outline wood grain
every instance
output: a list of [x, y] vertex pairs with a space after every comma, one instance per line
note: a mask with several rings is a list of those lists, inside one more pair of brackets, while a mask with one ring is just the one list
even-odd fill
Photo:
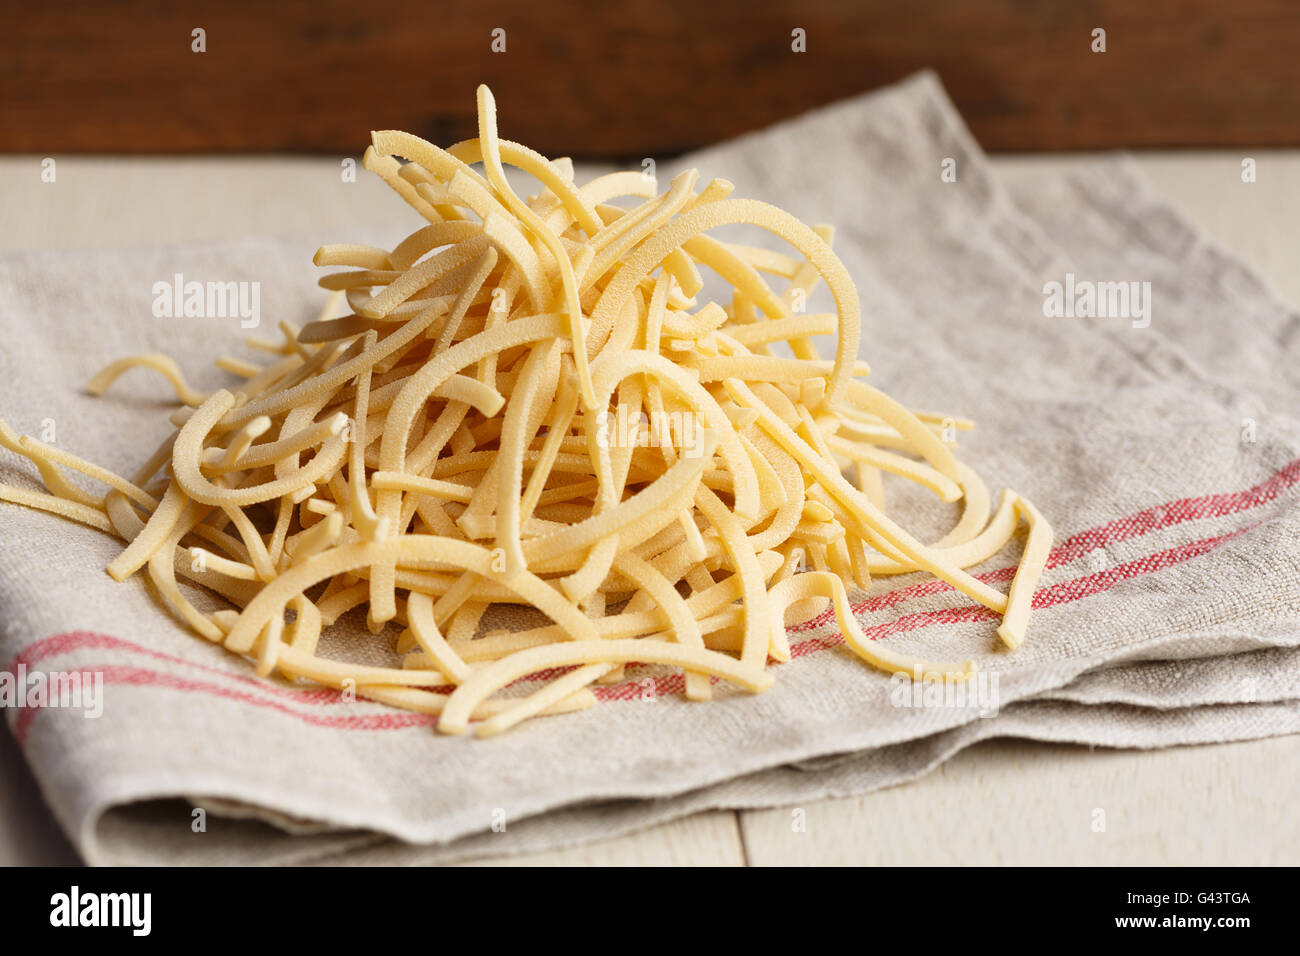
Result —
[[661, 824], [647, 831], [579, 846], [538, 853], [480, 859], [457, 865], [468, 866], [703, 866], [712, 867], [745, 865], [744, 851], [741, 844], [738, 815], [730, 811], [709, 811]]
[[792, 808], [742, 812], [740, 817], [750, 866], [1004, 865], [1227, 866], [1295, 865], [1300, 858], [1300, 820], [1267, 796], [1278, 767], [1294, 767], [1300, 754], [1300, 737], [1290, 736], [1225, 744], [1144, 751], [1099, 749], [996, 739], [970, 747], [924, 777], [909, 784], [853, 798], [815, 802], [804, 808], [803, 831], [792, 828]]
[[[290, 151], [355, 155], [373, 128], [402, 127], [443, 144], [474, 134], [474, 86], [487, 81], [497, 93], [505, 135], [553, 155], [626, 158], [667, 155], [745, 132], [927, 68], [935, 68], [981, 143], [989, 149], [1036, 150], [1107, 147], [1300, 145], [1300, 9], [1282, 0], [1151, 0], [1140, 4], [1111, 0], [1081, 3], [951, 0], [905, 5], [889, 0], [830, 0], [813, 5], [787, 0], [631, 0], [615, 3], [453, 0], [393, 0], [380, 6], [330, 0], [202, 0], [176, 8], [148, 0], [24, 5], [0, 33], [0, 151], [48, 155], [66, 152]], [[1107, 30], [1107, 53], [1090, 51], [1093, 27]], [[206, 29], [207, 52], [191, 53], [191, 29]], [[506, 52], [491, 52], [492, 29], [506, 29]], [[806, 30], [807, 52], [791, 51], [793, 29]]]

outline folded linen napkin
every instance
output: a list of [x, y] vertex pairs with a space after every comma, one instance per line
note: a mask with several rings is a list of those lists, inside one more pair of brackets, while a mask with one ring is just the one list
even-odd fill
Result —
[[[439, 737], [423, 717], [253, 677], [245, 664], [174, 625], [141, 581], [117, 585], [102, 570], [119, 545], [96, 531], [0, 505], [0, 659], [25, 669], [98, 672], [106, 683], [101, 717], [59, 707], [13, 709], [9, 719], [57, 817], [91, 862], [206, 861], [439, 858], [532, 849], [603, 836], [707, 807], [768, 805], [868, 789], [913, 777], [977, 738], [1005, 735], [1142, 747], [1296, 732], [1296, 707], [1261, 695], [1246, 704], [1195, 672], [1148, 707], [1032, 699], [1068, 687], [1085, 696], [1135, 663], [1223, 658], [1248, 676], [1259, 666], [1249, 653], [1295, 646], [1300, 633], [1299, 426], [1284, 404], [1295, 385], [1279, 365], [1252, 366], [1248, 382], [1226, 378], [1209, 357], [1230, 321], [1233, 346], [1257, 356], [1282, 349], [1287, 315], [1256, 283], [1189, 282], [1202, 249], [1177, 220], [1116, 221], [1112, 259], [1079, 255], [999, 186], [933, 77], [926, 75], [683, 159], [805, 219], [838, 225], [836, 247], [860, 286], [865, 314], [862, 350], [881, 386], [909, 404], [972, 416], [980, 427], [963, 438], [963, 455], [995, 489], [1007, 485], [1035, 500], [1058, 531], [1026, 645], [1013, 655], [997, 650], [991, 617], [952, 590], [909, 578], [882, 579], [857, 605], [870, 636], [930, 658], [977, 658], [992, 695], [975, 706], [904, 706], [895, 683], [850, 655], [825, 620], [792, 631], [795, 659], [777, 669], [778, 686], [760, 697], [722, 691], [707, 707], [680, 700], [654, 670], [633, 669], [594, 711], [537, 721], [492, 741]], [[57, 445], [127, 473], [163, 438], [164, 386], [125, 378], [105, 400], [87, 397], [83, 382], [108, 358], [149, 350], [174, 354], [200, 388], [224, 384], [210, 357], [238, 350], [239, 322], [154, 318], [152, 286], [173, 276], [260, 283], [263, 321], [311, 317], [314, 245], [362, 234], [107, 252], [10, 254], [0, 258], [0, 327], [5, 331], [3, 416], [18, 430], [38, 434], [52, 424]], [[1045, 316], [1045, 283], [1150, 281], [1132, 316]], [[951, 509], [916, 496], [905, 507], [912, 527], [939, 532]], [[1061, 190], [1062, 224], [1099, 216], [1091, 193]], [[980, 572], [1004, 583], [1017, 558], [1014, 545]], [[206, 830], [196, 833], [178, 797], [212, 809]], [[17, 484], [28, 468], [5, 454], [0, 479]], [[391, 245], [413, 224], [395, 200]], [[1117, 685], [1098, 700], [1134, 701], [1134, 691]], [[1124, 244], [1141, 240], [1142, 256], [1128, 261]], [[226, 819], [251, 807], [260, 821]]]

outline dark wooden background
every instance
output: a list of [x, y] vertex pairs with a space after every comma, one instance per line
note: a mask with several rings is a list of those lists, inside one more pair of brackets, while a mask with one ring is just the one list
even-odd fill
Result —
[[[473, 135], [474, 87], [486, 80], [498, 96], [504, 135], [550, 153], [599, 158], [664, 155], [747, 131], [931, 66], [937, 71], [979, 140], [988, 149], [1041, 150], [1124, 147], [1300, 146], [1300, 4], [1278, 0], [1021, 0], [829, 0], [820, 3], [741, 0], [507, 0], [343, 0], [234, 1], [173, 4], [144, 0], [104, 3], [5, 0], [0, 26], [0, 152], [94, 152], [284, 151], [358, 154], [373, 128], [402, 127], [442, 143]], [[1092, 28], [1107, 29], [1107, 53], [1090, 52]], [[206, 29], [207, 53], [191, 53], [191, 29]], [[806, 30], [807, 53], [791, 52], [791, 30]], [[494, 27], [506, 29], [506, 53], [490, 51]]]

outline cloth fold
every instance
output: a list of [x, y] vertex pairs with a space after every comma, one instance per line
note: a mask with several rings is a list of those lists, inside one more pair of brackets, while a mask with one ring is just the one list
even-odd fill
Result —
[[[914, 778], [974, 741], [1000, 736], [1142, 748], [1297, 732], [1300, 673], [1300, 423], [1294, 418], [1296, 317], [1244, 268], [1203, 240], [1118, 161], [1007, 190], [994, 176], [934, 77], [929, 73], [671, 163], [733, 180], [737, 194], [773, 202], [808, 222], [836, 225], [835, 247], [859, 285], [865, 317], [861, 351], [879, 385], [909, 404], [975, 418], [960, 453], [996, 490], [1009, 486], [1037, 503], [1058, 532], [1025, 645], [1013, 654], [997, 650], [993, 617], [955, 592], [915, 576], [882, 579], [854, 605], [869, 637], [933, 659], [975, 658], [987, 679], [979, 705], [901, 703], [897, 681], [864, 666], [824, 619], [791, 630], [793, 661], [776, 668], [777, 687], [758, 697], [722, 689], [707, 706], [683, 701], [635, 667], [595, 710], [537, 721], [492, 741], [439, 737], [424, 717], [254, 677], [246, 664], [173, 623], [143, 582], [115, 583], [102, 571], [119, 545], [99, 532], [0, 504], [0, 659], [17, 667], [103, 675], [103, 716], [57, 707], [11, 709], [8, 718], [56, 815], [89, 862], [427, 862], [538, 849], [614, 835], [705, 808], [768, 806], [864, 791]], [[393, 244], [405, 233], [399, 224], [389, 235], [254, 241], [127, 251], [8, 254], [0, 257], [1, 376], [24, 385], [6, 393], [0, 413], [21, 433], [53, 426], [58, 446], [129, 474], [166, 432], [164, 384], [126, 377], [102, 400], [86, 396], [83, 383], [106, 359], [150, 350], [173, 354], [198, 388], [225, 384], [211, 357], [239, 353], [239, 320], [155, 319], [151, 287], [174, 276], [260, 283], [262, 316], [302, 321], [313, 313], [311, 252], [323, 238]], [[1070, 275], [1092, 282], [1150, 282], [1146, 327], [1132, 317], [1047, 317], [1044, 287]], [[939, 534], [953, 507], [910, 494], [900, 512], [911, 527]], [[1018, 558], [1015, 544], [978, 570], [988, 582], [1005, 585]], [[2, 453], [0, 481], [32, 484], [28, 464]], [[192, 804], [206, 810], [206, 830], [194, 832]]]

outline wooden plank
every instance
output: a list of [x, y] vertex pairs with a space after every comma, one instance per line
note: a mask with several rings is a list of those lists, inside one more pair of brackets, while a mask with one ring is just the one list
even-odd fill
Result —
[[1295, 865], [1300, 859], [1300, 817], [1289, 811], [1300, 761], [1300, 737], [1292, 736], [1236, 743], [1146, 751], [1092, 749], [1009, 740], [988, 741], [967, 749], [921, 780], [861, 797], [810, 803], [804, 810], [805, 830], [792, 829], [792, 808], [742, 813], [741, 824], [750, 865]]
[[[0, 32], [0, 150], [48, 155], [65, 152], [295, 151], [356, 155], [372, 128], [401, 127], [443, 144], [474, 134], [473, 87], [482, 80], [494, 86], [502, 109], [503, 134], [551, 154], [599, 157], [662, 156], [736, 135], [930, 67], [936, 68], [980, 142], [990, 149], [1052, 149], [1130, 146], [1300, 145], [1300, 92], [1294, 51], [1300, 47], [1300, 14], [1284, 0], [1153, 0], [1140, 4], [1109, 0], [1080, 4], [1002, 0], [948, 0], [907, 6], [888, 0], [836, 0], [809, 6], [794, 0], [585, 4], [572, 0], [502, 2], [393, 0], [379, 8], [338, 0], [205, 0], [182, 7], [135, 0], [105, 5], [84, 2], [25, 6]], [[1107, 53], [1090, 51], [1094, 27], [1107, 29]], [[206, 53], [191, 52], [193, 28], [206, 29]], [[506, 52], [493, 53], [491, 30], [505, 29]], [[794, 29], [806, 30], [806, 53], [791, 50]]]
[[[393, 245], [426, 222], [375, 174], [359, 168], [345, 180], [340, 158], [298, 157], [199, 156], [180, 159], [85, 156], [58, 157], [56, 183], [42, 182], [41, 156], [0, 156], [0, 214], [11, 228], [0, 231], [0, 249], [150, 246], [215, 239], [301, 235], [306, 245], [304, 264], [321, 243], [356, 241], [362, 230], [386, 229]], [[578, 165], [580, 183], [617, 168], [608, 164]], [[524, 175], [515, 180], [518, 189], [533, 193], [538, 187]], [[306, 310], [325, 300], [304, 298]]]
[[476, 860], [462, 865], [471, 866], [739, 866], [745, 863], [736, 814], [730, 811], [715, 811], [698, 814], [657, 826], [639, 833], [578, 847], [527, 855]]

